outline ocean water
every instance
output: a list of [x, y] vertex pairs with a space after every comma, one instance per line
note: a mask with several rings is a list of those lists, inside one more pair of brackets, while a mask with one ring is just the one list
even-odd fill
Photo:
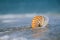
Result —
[[[60, 40], [60, 0], [0, 0], [0, 40]], [[31, 26], [32, 18], [37, 15], [44, 15], [48, 17], [49, 18], [49, 22], [47, 26], [48, 27], [43, 28], [42, 30], [41, 28], [33, 29], [32, 31]]]
[[[12, 17], [8, 18], [9, 16], [8, 17], [4, 16], [5, 17], [0, 18], [1, 23], [0, 24], [0, 40], [60, 40], [60, 16], [48, 16], [49, 20], [48, 26], [44, 28], [40, 29], [42, 28], [33, 29], [32, 31], [31, 26], [31, 21], [33, 17], [32, 16], [30, 17], [31, 16], [22, 18], [18, 17], [16, 17], [10, 18]], [[7, 22], [7, 20], [8, 20], [8, 21]]]
[[21, 14], [32, 13], [30, 14], [34, 13], [38, 13], [47, 14], [45, 13], [49, 12], [52, 14], [56, 14], [54, 13], [59, 14], [60, 12], [60, 0], [0, 0], [0, 14]]

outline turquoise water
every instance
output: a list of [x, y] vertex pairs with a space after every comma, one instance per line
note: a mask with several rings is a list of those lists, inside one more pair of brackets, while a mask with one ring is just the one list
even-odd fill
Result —
[[41, 15], [41, 13], [45, 14], [49, 12], [49, 13], [53, 14], [51, 13], [55, 14], [53, 13], [58, 13], [59, 15], [60, 11], [60, 0], [0, 0], [0, 14], [24, 14], [29, 13], [27, 14], [32, 13], [30, 14], [35, 13], [40, 13]]

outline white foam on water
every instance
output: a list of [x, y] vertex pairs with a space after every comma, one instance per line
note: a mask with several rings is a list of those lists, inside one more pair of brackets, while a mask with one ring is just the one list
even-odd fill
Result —
[[43, 14], [31, 13], [32, 14], [26, 13], [28, 14], [10, 14], [0, 15], [0, 19], [8, 19], [19, 18], [31, 17], [33, 17], [37, 15], [44, 15], [49, 16], [49, 14]]
[[[23, 21], [19, 19], [25, 19], [25, 17], [27, 21], [27, 18], [31, 18], [31, 21], [33, 17], [37, 15], [45, 16], [42, 14], [38, 14], [34, 13], [35, 14], [12, 14], [0, 15], [0, 19], [1, 23], [9, 23], [18, 22]], [[44, 15], [46, 16], [48, 16], [48, 15]]]
[[7, 19], [11, 18], [9, 19], [18, 18], [23, 18], [28, 17], [32, 17], [38, 14], [7, 14], [5, 15], [0, 15], [0, 19]]
[[10, 23], [18, 21], [16, 20], [4, 20], [1, 22], [6, 23]]
[[3, 35], [5, 36], [0, 37], [0, 40], [8, 40], [9, 38], [9, 36], [7, 35]]
[[11, 39], [13, 40], [27, 40], [27, 38], [23, 37], [18, 37], [16, 38]]
[[0, 40], [27, 40], [27, 38], [23, 37], [12, 37], [7, 35], [3, 35], [5, 36], [0, 37]]

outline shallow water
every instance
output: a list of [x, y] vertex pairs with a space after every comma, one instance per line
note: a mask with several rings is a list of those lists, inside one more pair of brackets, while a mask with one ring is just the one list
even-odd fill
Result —
[[[9, 29], [7, 28], [8, 29], [4, 31], [4, 30], [0, 32], [0, 40], [60, 40], [60, 26], [59, 22], [60, 24], [60, 19], [56, 17], [51, 17], [53, 18], [48, 18], [50, 19], [49, 22], [48, 27], [42, 28], [40, 28], [32, 29], [27, 26], [24, 28], [25, 27], [22, 28], [20, 27], [18, 28], [19, 27], [15, 28], [14, 27]], [[26, 28], [27, 27], [29, 28]], [[4, 29], [4, 28], [3, 27], [3, 29]], [[8, 32], [8, 30], [9, 30], [9, 31]]]

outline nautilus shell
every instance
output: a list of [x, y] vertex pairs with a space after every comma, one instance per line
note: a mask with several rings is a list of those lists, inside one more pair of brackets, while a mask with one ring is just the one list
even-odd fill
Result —
[[32, 28], [43, 27], [45, 27], [48, 23], [48, 17], [42, 16], [35, 16], [32, 20]]

